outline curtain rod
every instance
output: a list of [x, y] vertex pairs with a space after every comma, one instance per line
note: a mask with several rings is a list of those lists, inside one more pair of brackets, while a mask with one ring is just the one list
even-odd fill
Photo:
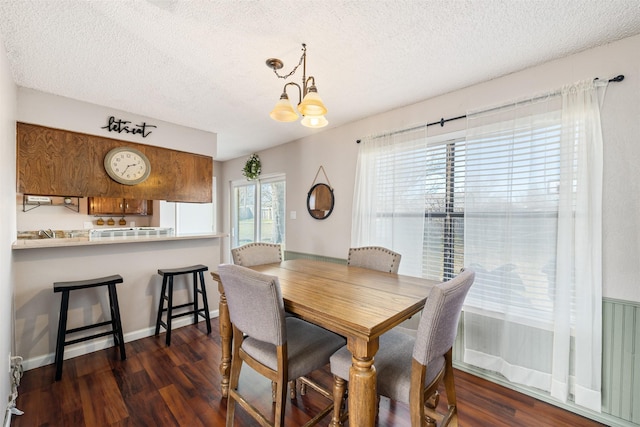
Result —
[[[401, 130], [389, 133], [392, 135], [400, 133], [407, 132], [419, 129], [425, 127], [427, 127], [435, 125], [440, 124], [441, 127], [444, 127], [444, 124], [448, 122], [466, 118], [467, 114], [455, 117], [446, 119], [442, 118], [440, 120], [406, 129]], [[621, 74], [608, 80], [608, 82], [620, 82], [624, 80], [625, 76]], [[355, 142], [359, 144], [362, 141], [359, 139]], [[600, 80], [597, 76], [594, 80]]]

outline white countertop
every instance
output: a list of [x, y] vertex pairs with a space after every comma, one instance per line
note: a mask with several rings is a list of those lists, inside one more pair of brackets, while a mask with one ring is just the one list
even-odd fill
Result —
[[59, 238], [35, 239], [17, 239], [12, 245], [12, 249], [16, 250], [23, 249], [52, 248], [61, 247], [84, 246], [139, 243], [165, 241], [204, 239], [219, 238], [228, 236], [224, 233], [200, 233], [198, 234], [179, 234], [168, 236], [147, 236], [123, 237], [101, 238], [97, 240], [91, 240], [87, 237]]

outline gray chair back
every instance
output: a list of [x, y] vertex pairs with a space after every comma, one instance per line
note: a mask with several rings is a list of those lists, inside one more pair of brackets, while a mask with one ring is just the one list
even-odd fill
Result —
[[258, 340], [276, 345], [283, 345], [286, 341], [286, 331], [284, 306], [279, 282], [277, 277], [259, 273], [239, 265], [223, 264], [218, 267], [218, 273], [221, 279], [227, 301], [231, 323], [247, 335]]
[[401, 254], [395, 252], [386, 248], [378, 246], [366, 246], [364, 247], [350, 248], [349, 251], [347, 263], [348, 265], [386, 272], [397, 273], [401, 259]]
[[252, 242], [236, 248], [231, 249], [232, 256], [234, 264], [249, 267], [256, 265], [268, 264], [273, 263], [278, 263], [282, 261], [282, 252], [281, 245], [277, 244], [260, 242]]
[[445, 354], [453, 345], [457, 332], [458, 323], [465, 298], [475, 278], [475, 273], [471, 270], [465, 270], [452, 279], [433, 287], [427, 299], [417, 332], [413, 353], [413, 358], [425, 366], [432, 360]]

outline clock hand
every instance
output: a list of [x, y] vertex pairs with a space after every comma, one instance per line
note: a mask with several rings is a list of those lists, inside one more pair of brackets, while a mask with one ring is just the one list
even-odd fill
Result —
[[124, 174], [127, 170], [130, 167], [135, 166], [139, 163], [136, 163], [132, 164], [127, 165], [127, 167], [123, 170], [121, 174], [124, 175]]

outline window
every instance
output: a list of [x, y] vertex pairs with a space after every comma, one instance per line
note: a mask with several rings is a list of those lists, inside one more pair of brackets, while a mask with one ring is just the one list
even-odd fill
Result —
[[426, 186], [424, 241], [423, 277], [431, 278], [439, 280], [447, 280], [454, 277], [464, 265], [464, 205], [465, 145], [464, 139], [456, 139], [430, 146], [427, 150], [427, 158], [426, 167], [427, 171]]
[[[369, 242], [391, 247], [403, 254], [401, 272], [436, 280], [447, 280], [455, 276], [465, 264], [465, 252], [469, 258], [466, 264], [478, 273], [467, 303], [501, 314], [508, 305], [512, 314], [516, 312], [524, 318], [530, 317], [530, 310], [543, 311], [545, 317], [552, 316], [553, 284], [558, 201], [560, 131], [556, 118], [553, 117], [520, 134], [510, 132], [487, 139], [452, 137], [435, 141], [418, 134], [378, 150], [375, 156], [376, 240]], [[404, 256], [410, 249], [401, 249], [402, 242], [421, 231], [421, 257]], [[415, 199], [423, 199], [423, 209], [413, 212], [404, 207], [415, 203]], [[469, 170], [469, 152], [473, 161]], [[473, 180], [469, 184], [469, 172]], [[384, 225], [395, 220], [392, 225]]]
[[451, 134], [447, 138], [427, 139], [424, 130], [416, 132], [409, 131], [365, 141], [359, 156], [354, 205], [354, 234], [351, 239], [354, 246], [371, 244], [385, 246], [401, 253], [403, 257], [400, 267], [400, 273], [444, 281], [454, 276], [463, 266], [464, 212], [465, 139]]
[[455, 275], [463, 264], [476, 271], [476, 279], [464, 303], [464, 362], [503, 374], [508, 380], [548, 391], [552, 397], [565, 401], [574, 390], [576, 403], [599, 412], [601, 403], [602, 213], [602, 139], [597, 84], [590, 80], [569, 85], [556, 92], [469, 114], [464, 138], [438, 143], [427, 137], [422, 127], [364, 139], [359, 151], [354, 196], [352, 245], [382, 245], [403, 254], [399, 272], [443, 280]]
[[264, 179], [249, 181], [244, 180], [232, 182], [232, 247], [237, 247], [252, 242], [284, 243], [285, 229], [285, 178], [282, 174]]
[[557, 112], [535, 115], [535, 123], [522, 124], [516, 128], [490, 132], [491, 137], [469, 135], [467, 143], [467, 168], [466, 233], [465, 250], [469, 266], [476, 271], [476, 281], [467, 298], [466, 305], [477, 307], [487, 313], [506, 313], [523, 323], [535, 321], [537, 326], [552, 325], [558, 220], [558, 187], [560, 179], [560, 147], [561, 131]]
[[[489, 139], [450, 136], [435, 140], [427, 138], [422, 134], [404, 135], [402, 140], [375, 150], [374, 182], [375, 227], [374, 240], [364, 243], [385, 245], [403, 254], [401, 273], [412, 274], [435, 280], [447, 280], [455, 276], [465, 265], [465, 252], [468, 258], [466, 264], [477, 272], [476, 281], [466, 302], [493, 313], [503, 313], [508, 305], [511, 313], [524, 318], [540, 318], [540, 314], [531, 315], [531, 310], [543, 312], [546, 318], [552, 316], [558, 200], [560, 130], [555, 116], [539, 120], [533, 128], [527, 128], [520, 134], [509, 131]], [[422, 234], [420, 257], [404, 256], [414, 250], [402, 248], [403, 241], [414, 238], [416, 233]], [[420, 210], [412, 210], [406, 206], [415, 205], [418, 198], [423, 204]]]

